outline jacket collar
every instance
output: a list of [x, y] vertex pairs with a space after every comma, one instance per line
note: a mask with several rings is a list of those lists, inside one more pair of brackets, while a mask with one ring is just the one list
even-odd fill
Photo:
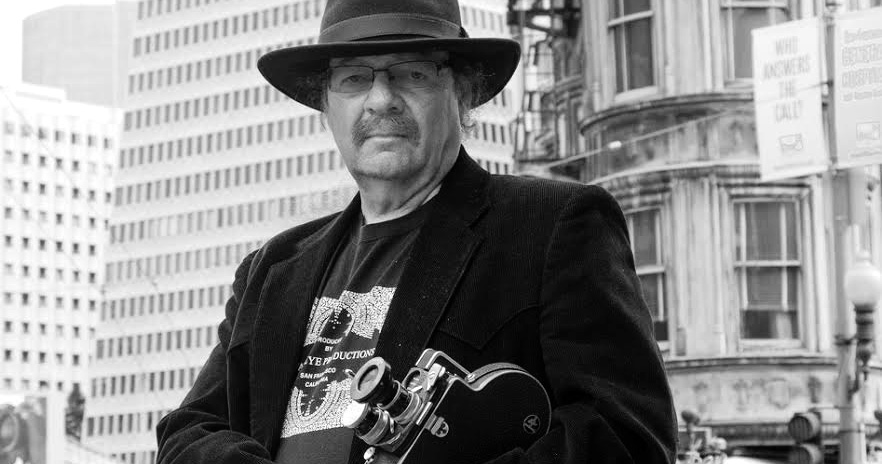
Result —
[[489, 206], [488, 184], [490, 176], [488, 172], [482, 169], [467, 153], [461, 146], [457, 160], [444, 180], [439, 195], [441, 200], [437, 208], [450, 214], [458, 216], [465, 224], [470, 225], [474, 223]]
[[[387, 313], [386, 322], [379, 339], [375, 354], [386, 359], [392, 365], [394, 378], [401, 379], [426, 347], [430, 337], [439, 321], [467, 264], [481, 240], [470, 228], [488, 207], [487, 184], [490, 176], [461, 148], [457, 160], [446, 177], [416, 240]], [[320, 285], [338, 246], [353, 221], [358, 220], [361, 206], [360, 199], [358, 195], [337, 218], [305, 240], [294, 256], [271, 267], [261, 291], [251, 345], [251, 359], [249, 376], [251, 380], [250, 419], [252, 436], [274, 453], [278, 446], [284, 417], [302, 350], [308, 318]], [[357, 463], [364, 448], [359, 440], [354, 440], [352, 456]]]

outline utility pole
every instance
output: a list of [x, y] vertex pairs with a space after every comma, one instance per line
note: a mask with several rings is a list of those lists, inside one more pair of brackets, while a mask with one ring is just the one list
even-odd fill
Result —
[[[838, 362], [838, 375], [836, 387], [837, 407], [839, 411], [839, 464], [864, 464], [866, 460], [865, 426], [863, 422], [862, 411], [856, 406], [856, 400], [862, 393], [857, 386], [856, 354], [854, 333], [856, 329], [851, 309], [852, 305], [845, 292], [845, 275], [863, 249], [861, 242], [861, 228], [867, 225], [867, 212], [866, 203], [867, 177], [863, 167], [844, 170], [836, 169], [824, 175], [825, 191], [830, 198], [827, 202], [829, 209], [827, 216], [828, 255], [832, 264], [831, 274], [834, 299], [830, 306], [836, 313], [836, 329], [835, 338]], [[829, 146], [832, 162], [836, 167], [838, 157], [836, 140], [835, 101], [839, 83], [834, 82], [835, 68], [835, 16], [840, 10], [843, 0], [825, 0], [825, 47], [828, 87], [827, 122]]]

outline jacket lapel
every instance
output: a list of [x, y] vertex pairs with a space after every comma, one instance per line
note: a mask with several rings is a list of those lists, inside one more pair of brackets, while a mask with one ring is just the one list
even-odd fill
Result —
[[[401, 381], [424, 350], [450, 299], [455, 288], [480, 240], [460, 217], [450, 213], [447, 208], [436, 205], [440, 208], [430, 214], [423, 226], [401, 277], [387, 313], [386, 320], [374, 354], [383, 358], [391, 365], [393, 378]], [[369, 446], [355, 435], [352, 440], [348, 464], [360, 464], [365, 462], [363, 454]]]
[[484, 171], [461, 149], [457, 162], [445, 178], [437, 198], [415, 243], [407, 264], [403, 272], [387, 314], [385, 326], [379, 338], [376, 355], [384, 358], [391, 366], [394, 377], [401, 380], [425, 348], [449, 301], [471, 257], [481, 241], [481, 237], [471, 230], [471, 225], [486, 209], [488, 205], [486, 186], [489, 175]]
[[[401, 380], [425, 348], [474, 252], [482, 238], [471, 230], [471, 226], [488, 207], [487, 183], [490, 175], [478, 166], [461, 147], [457, 161], [444, 180], [441, 189], [416, 241], [389, 308], [376, 350], [375, 355], [384, 358], [392, 368], [393, 378]], [[353, 437], [348, 464], [360, 464], [364, 462], [363, 454], [367, 447], [364, 441]]]
[[250, 419], [252, 436], [270, 450], [275, 450], [279, 443], [282, 424], [299, 362], [310, 312], [321, 281], [338, 245], [360, 212], [360, 202], [357, 196], [342, 213], [331, 223], [303, 241], [303, 246], [291, 258], [272, 265], [264, 281], [259, 300], [256, 320], [251, 342], [251, 359], [249, 377], [252, 381], [250, 401]]

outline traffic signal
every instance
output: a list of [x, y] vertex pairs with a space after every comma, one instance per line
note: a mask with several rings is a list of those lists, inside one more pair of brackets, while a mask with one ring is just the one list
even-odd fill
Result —
[[821, 464], [824, 460], [824, 451], [822, 427], [822, 418], [820, 412], [816, 410], [809, 411], [795, 414], [788, 423], [788, 432], [795, 442], [788, 455], [788, 461], [792, 464]]

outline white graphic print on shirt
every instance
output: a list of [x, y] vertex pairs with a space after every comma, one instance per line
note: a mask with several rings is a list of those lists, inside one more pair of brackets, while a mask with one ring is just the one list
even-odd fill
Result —
[[343, 292], [339, 299], [324, 297], [314, 303], [304, 344], [304, 351], [308, 354], [298, 369], [299, 374], [291, 394], [281, 434], [282, 438], [305, 433], [340, 427], [342, 414], [350, 400], [350, 380], [345, 373], [346, 369], [356, 370], [373, 355], [395, 288], [375, 286], [367, 293]]

